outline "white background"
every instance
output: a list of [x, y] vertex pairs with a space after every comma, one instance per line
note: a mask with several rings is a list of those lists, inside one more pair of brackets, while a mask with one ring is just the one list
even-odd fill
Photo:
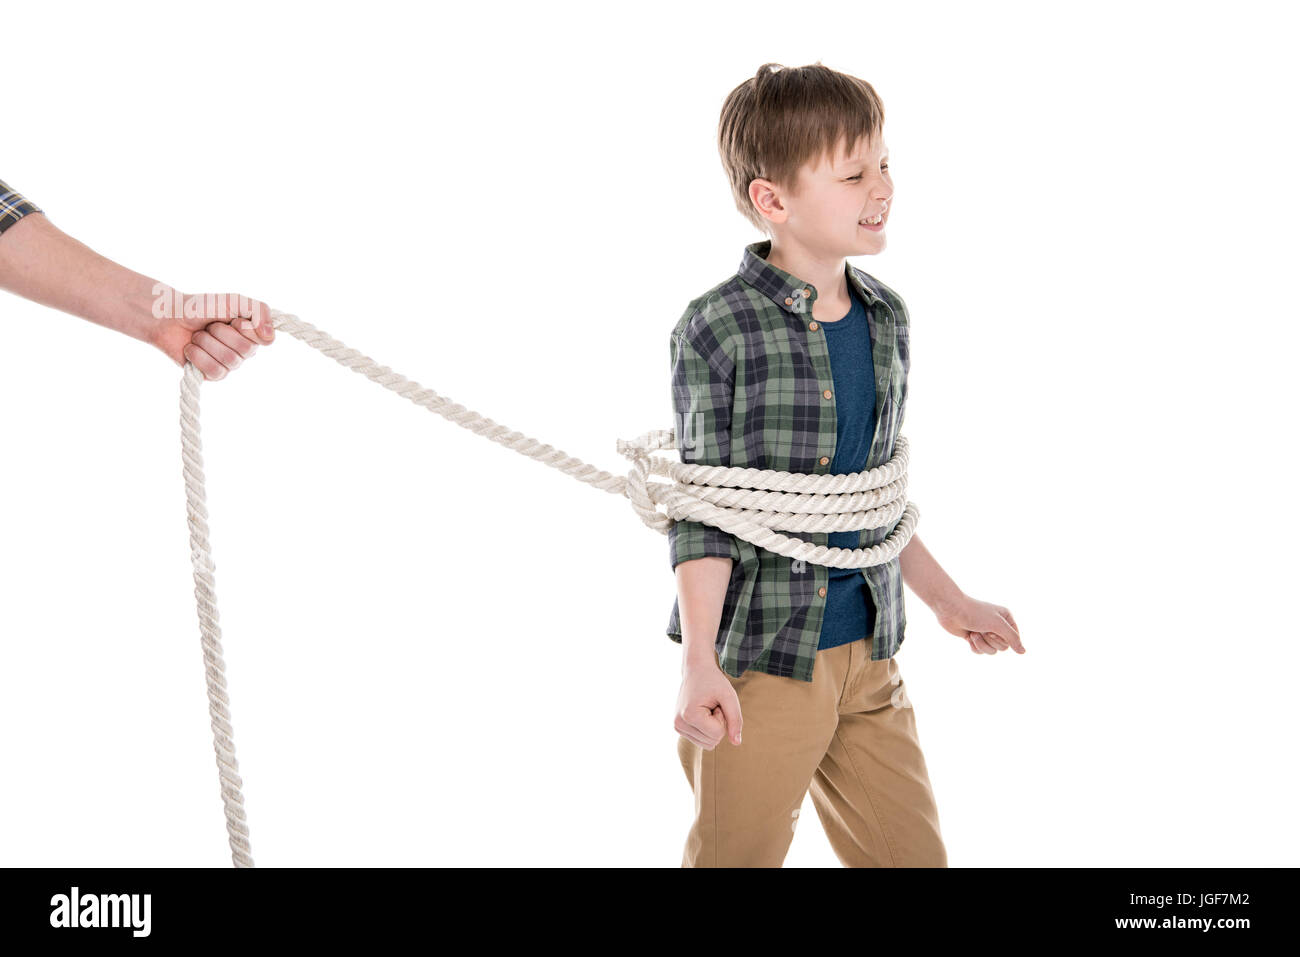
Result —
[[[911, 486], [924, 541], [965, 592], [1012, 608], [1029, 652], [974, 656], [908, 592], [909, 628], [899, 659], [917, 716], [952, 865], [1295, 865], [1296, 851], [1293, 391], [1297, 206], [1294, 63], [1284, 4], [875, 4], [438, 5], [225, 3], [201, 14], [177, 4], [27, 4], [5, 12], [3, 179], [42, 206], [55, 224], [116, 261], [188, 291], [242, 292], [293, 313], [439, 393], [606, 470], [627, 471], [614, 441], [671, 425], [668, 335], [688, 300], [733, 274], [754, 231], [734, 210], [714, 142], [723, 97], [765, 62], [824, 64], [868, 79], [883, 97], [896, 191], [885, 253], [855, 261], [904, 295], [912, 317]], [[415, 407], [284, 334], [229, 378], [202, 388], [202, 427], [218, 598], [239, 766], [257, 865], [679, 865], [692, 799], [674, 749], [680, 649], [664, 635], [674, 593], [666, 539], [643, 526], [629, 506]], [[6, 294], [0, 581], [0, 725], [4, 728], [3, 865], [230, 866], [202, 669], [180, 463], [177, 366], [140, 342]], [[838, 866], [808, 799], [786, 865]]]

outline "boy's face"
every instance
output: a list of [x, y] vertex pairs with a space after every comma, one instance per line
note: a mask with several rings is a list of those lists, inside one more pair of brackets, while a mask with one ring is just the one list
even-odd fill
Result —
[[[768, 218], [773, 224], [773, 231], [783, 239], [791, 240], [811, 252], [831, 258], [878, 253], [886, 247], [885, 231], [893, 190], [888, 164], [888, 150], [882, 135], [873, 142], [860, 141], [850, 152], [842, 138], [833, 157], [805, 163], [800, 169], [794, 192], [773, 187], [766, 197]], [[863, 226], [860, 221], [882, 215], [879, 225]]]

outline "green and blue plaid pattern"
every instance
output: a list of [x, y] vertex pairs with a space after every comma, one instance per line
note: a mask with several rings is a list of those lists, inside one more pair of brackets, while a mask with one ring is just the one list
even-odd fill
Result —
[[[837, 430], [834, 384], [825, 333], [811, 315], [818, 293], [814, 286], [767, 262], [770, 239], [747, 245], [737, 274], [690, 302], [672, 333], [670, 343], [674, 419], [679, 457], [686, 463], [827, 474], [835, 454]], [[811, 682], [826, 602], [829, 569], [771, 553], [704, 523], [679, 521], [669, 528], [670, 566], [706, 556], [731, 557], [733, 564], [715, 647], [725, 671], [736, 678], [749, 669]], [[884, 465], [892, 456], [903, 418], [910, 364], [908, 311], [901, 297], [886, 285], [848, 262], [845, 269], [850, 291], [862, 299], [871, 329], [878, 413], [866, 469]], [[874, 661], [892, 657], [903, 642], [906, 622], [900, 566], [898, 559], [861, 570], [877, 608], [871, 656]], [[860, 530], [859, 548], [883, 542], [894, 526]], [[666, 632], [673, 641], [682, 642], [679, 606], [675, 599]], [[830, 534], [782, 531], [789, 536], [826, 546]]]
[[0, 180], [0, 235], [24, 216], [30, 213], [44, 211], [20, 194], [12, 189]]

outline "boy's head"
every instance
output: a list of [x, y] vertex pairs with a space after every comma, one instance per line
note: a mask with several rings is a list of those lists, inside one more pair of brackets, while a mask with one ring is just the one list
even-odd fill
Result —
[[729, 94], [721, 112], [718, 145], [738, 210], [761, 231], [776, 237], [787, 236], [803, 246], [837, 255], [872, 254], [884, 248], [884, 218], [876, 229], [860, 225], [861, 220], [884, 213], [894, 194], [883, 135], [884, 107], [869, 83], [818, 64], [790, 69], [770, 62]]

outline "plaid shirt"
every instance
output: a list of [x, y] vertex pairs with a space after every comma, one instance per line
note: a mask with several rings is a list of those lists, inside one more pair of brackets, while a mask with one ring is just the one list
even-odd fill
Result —
[[[690, 302], [671, 335], [670, 348], [675, 429], [679, 456], [686, 463], [826, 474], [836, 452], [837, 422], [832, 373], [825, 333], [810, 312], [819, 290], [767, 261], [771, 240], [747, 245], [737, 274]], [[749, 669], [811, 682], [826, 603], [829, 568], [771, 553], [710, 525], [682, 520], [669, 527], [670, 565], [707, 556], [731, 557], [733, 564], [715, 647], [724, 670], [735, 678]], [[878, 416], [865, 468], [879, 467], [891, 458], [904, 414], [910, 358], [908, 313], [901, 296], [880, 281], [846, 262], [848, 289], [863, 301], [871, 331]], [[903, 641], [906, 621], [898, 557], [887, 563], [861, 569], [877, 609], [871, 659], [891, 658]], [[859, 548], [883, 543], [894, 526], [859, 530]], [[675, 599], [666, 632], [672, 640], [682, 643], [679, 607]], [[830, 533], [783, 531], [784, 535], [826, 546]]]
[[0, 235], [24, 216], [30, 213], [44, 211], [20, 194], [13, 190], [0, 180]]

